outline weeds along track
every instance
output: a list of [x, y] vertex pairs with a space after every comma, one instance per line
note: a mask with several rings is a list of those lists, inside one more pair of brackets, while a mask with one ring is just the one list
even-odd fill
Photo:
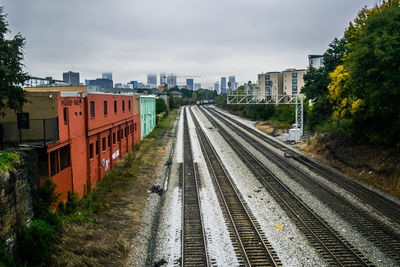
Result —
[[334, 183], [350, 192], [361, 200], [373, 207], [396, 223], [400, 224], [400, 205], [373, 191], [359, 184], [339, 173], [302, 155], [267, 137], [259, 132], [228, 116], [216, 110], [215, 110], [218, 114], [254, 135], [276, 148], [287, 153], [296, 161], [304, 165], [314, 172], [325, 178], [329, 181]]
[[212, 114], [222, 122], [230, 129], [241, 137], [266, 157], [270, 161], [280, 168], [292, 179], [301, 185], [347, 222], [362, 235], [377, 246], [383, 252], [400, 264], [400, 238], [399, 234], [393, 231], [381, 222], [348, 201], [331, 189], [316, 180], [308, 174], [292, 164], [285, 158], [272, 151], [267, 147], [250, 136], [244, 131], [233, 125], [231, 120], [227, 120], [218, 113], [208, 109]]
[[183, 266], [210, 266], [209, 259], [207, 253], [206, 239], [204, 233], [203, 220], [201, 212], [201, 208], [199, 199], [198, 174], [193, 161], [191, 144], [186, 113], [184, 109], [184, 127], [183, 131], [184, 159], [181, 176], [182, 188], [182, 236], [181, 241], [182, 246], [181, 253], [182, 251], [181, 264]]
[[266, 239], [254, 217], [245, 203], [240, 194], [235, 187], [221, 161], [211, 143], [205, 135], [191, 109], [190, 111], [195, 125], [201, 148], [207, 164], [212, 180], [217, 192], [216, 192], [226, 221], [234, 248], [241, 266], [280, 266], [281, 263], [272, 247]]
[[202, 110], [207, 118], [219, 132], [241, 160], [246, 164], [251, 171], [260, 181], [289, 217], [297, 226], [301, 230], [305, 236], [327, 262], [332, 265], [347, 266], [366, 266], [371, 264], [363, 255], [349, 244], [322, 219], [318, 215], [314, 214], [308, 206], [295, 196], [295, 194], [288, 188], [256, 158], [241, 144], [230, 134], [223, 128], [206, 112]]

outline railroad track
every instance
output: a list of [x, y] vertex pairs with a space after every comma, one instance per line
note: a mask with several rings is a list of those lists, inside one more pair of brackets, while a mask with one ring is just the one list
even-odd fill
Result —
[[195, 124], [197, 133], [203, 154], [206, 160], [207, 166], [211, 175], [222, 210], [229, 229], [230, 235], [233, 242], [235, 252], [238, 256], [240, 266], [280, 266], [281, 263], [272, 247], [266, 239], [259, 225], [242, 198], [240, 194], [235, 187], [221, 161], [211, 143], [205, 135], [191, 109], [190, 111]]
[[378, 246], [383, 252], [400, 264], [400, 238], [399, 234], [393, 231], [381, 222], [371, 216], [364, 211], [357, 207], [323, 184], [317, 181], [311, 176], [292, 164], [285, 158], [272, 151], [243, 131], [232, 125], [231, 121], [228, 121], [218, 113], [212, 112], [213, 115], [226, 125], [229, 129], [233, 131], [245, 140], [261, 153], [270, 161], [280, 168], [292, 179], [300, 184], [322, 202], [336, 213], [367, 239]]
[[385, 197], [365, 187], [343, 175], [323, 165], [316, 162], [301, 154], [289, 149], [280, 143], [269, 138], [252, 128], [216, 110], [213, 110], [218, 114], [254, 135], [276, 148], [285, 152], [296, 161], [304, 165], [314, 172], [325, 178], [329, 181], [334, 183], [350, 192], [362, 201], [373, 207], [381, 213], [398, 224], [400, 224], [400, 205]]
[[181, 266], [210, 266], [209, 259], [207, 253], [206, 238], [204, 233], [203, 220], [201, 212], [201, 206], [199, 198], [198, 180], [198, 176], [193, 159], [188, 125], [186, 113], [184, 109], [184, 127], [183, 131], [184, 159], [183, 165], [181, 169], [182, 196], [182, 233], [181, 242], [182, 246], [181, 251]]
[[229, 133], [224, 128], [220, 127], [216, 121], [205, 111], [204, 114], [207, 118], [219, 131], [219, 132], [235, 152], [240, 159], [244, 162], [256, 177], [260, 180], [267, 190], [274, 198], [281, 207], [304, 234], [310, 242], [320, 253], [329, 264], [343, 266], [366, 266], [371, 264], [360, 252], [355, 249], [346, 241], [323, 220], [317, 215], [304, 203], [288, 188], [256, 158]]

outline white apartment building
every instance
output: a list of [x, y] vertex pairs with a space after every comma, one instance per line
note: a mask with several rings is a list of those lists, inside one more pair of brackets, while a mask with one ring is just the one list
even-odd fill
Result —
[[286, 70], [282, 72], [283, 78], [283, 94], [285, 94], [289, 96], [294, 96], [301, 93], [301, 89], [304, 85], [304, 81], [303, 77], [307, 70], [303, 69], [286, 69]]

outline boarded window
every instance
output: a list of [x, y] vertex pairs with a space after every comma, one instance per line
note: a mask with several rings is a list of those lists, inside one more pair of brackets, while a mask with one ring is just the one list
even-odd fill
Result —
[[91, 143], [89, 149], [89, 157], [92, 158], [93, 158], [93, 143]]
[[116, 134], [114, 131], [113, 136], [113, 144], [116, 144]]
[[68, 108], [64, 108], [63, 110], [63, 114], [64, 124], [65, 126], [68, 122]]
[[95, 117], [95, 103], [94, 101], [90, 101], [90, 116], [91, 118]]
[[70, 167], [70, 145], [68, 145], [61, 148], [60, 149], [60, 170], [64, 170], [65, 168]]
[[96, 145], [95, 149], [96, 151], [96, 155], [100, 154], [99, 153], [99, 141], [96, 141]]
[[59, 168], [58, 151], [56, 150], [51, 152], [50, 153], [50, 160], [51, 176], [53, 176], [59, 172]]
[[111, 135], [108, 135], [108, 147], [111, 147]]
[[120, 131], [118, 131], [117, 134], [117, 140], [119, 143], [120, 139]]

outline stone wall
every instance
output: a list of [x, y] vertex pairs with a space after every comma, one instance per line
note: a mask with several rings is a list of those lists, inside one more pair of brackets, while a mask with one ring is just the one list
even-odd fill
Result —
[[15, 248], [16, 234], [16, 230], [19, 220], [24, 223], [29, 222], [33, 215], [32, 201], [34, 192], [38, 189], [39, 185], [38, 162], [38, 153], [36, 149], [26, 148], [17, 150], [21, 157], [20, 162], [15, 166], [15, 170], [10, 172], [0, 171], [0, 244], [4, 245], [9, 254], [12, 255]]

